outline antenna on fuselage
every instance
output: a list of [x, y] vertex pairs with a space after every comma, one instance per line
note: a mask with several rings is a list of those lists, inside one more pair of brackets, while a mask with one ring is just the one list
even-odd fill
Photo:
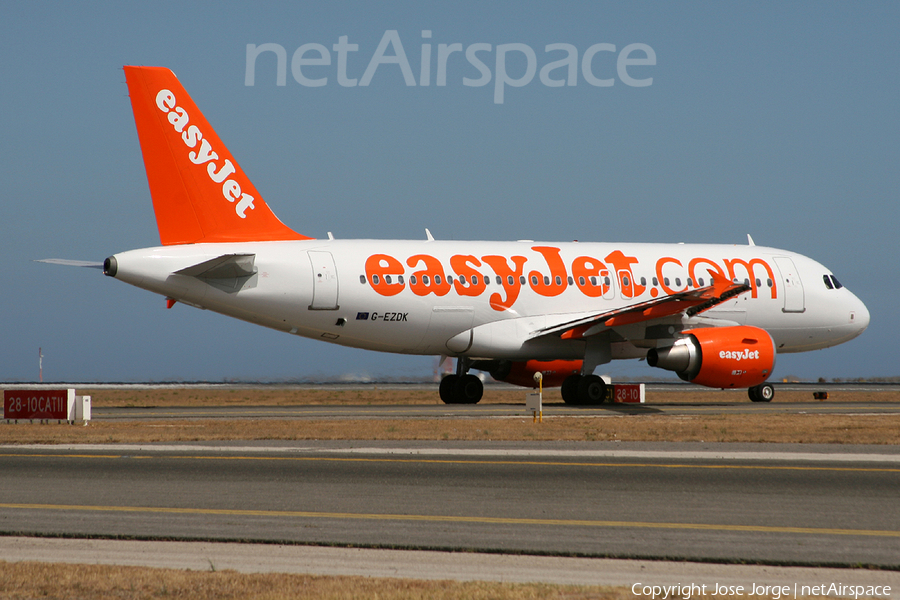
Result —
[[753, 240], [750, 234], [749, 233], [747, 234], [748, 244], [750, 246], [754, 246], [756, 245]]

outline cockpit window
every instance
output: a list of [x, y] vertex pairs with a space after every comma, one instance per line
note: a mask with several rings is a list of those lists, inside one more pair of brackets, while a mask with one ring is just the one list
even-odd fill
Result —
[[829, 289], [841, 289], [843, 286], [836, 278], [834, 275], [827, 274], [823, 275], [823, 279], [825, 286]]

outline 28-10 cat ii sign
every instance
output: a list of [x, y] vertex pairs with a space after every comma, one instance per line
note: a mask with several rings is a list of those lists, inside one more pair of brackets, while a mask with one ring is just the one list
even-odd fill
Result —
[[70, 420], [75, 400], [75, 389], [63, 389], [59, 390], [4, 390], [4, 419], [25, 419]]

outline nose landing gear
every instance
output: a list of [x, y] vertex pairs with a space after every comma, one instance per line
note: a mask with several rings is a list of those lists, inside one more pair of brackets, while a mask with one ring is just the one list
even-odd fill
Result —
[[748, 396], [752, 402], [771, 402], [774, 396], [774, 387], [768, 383], [764, 383], [753, 387], [748, 388]]

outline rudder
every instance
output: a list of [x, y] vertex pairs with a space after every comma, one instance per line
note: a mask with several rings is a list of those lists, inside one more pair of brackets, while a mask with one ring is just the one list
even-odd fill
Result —
[[125, 73], [161, 241], [165, 245], [217, 242], [266, 241], [312, 239], [294, 232], [277, 218], [259, 194], [171, 70], [158, 67], [124, 66]]

